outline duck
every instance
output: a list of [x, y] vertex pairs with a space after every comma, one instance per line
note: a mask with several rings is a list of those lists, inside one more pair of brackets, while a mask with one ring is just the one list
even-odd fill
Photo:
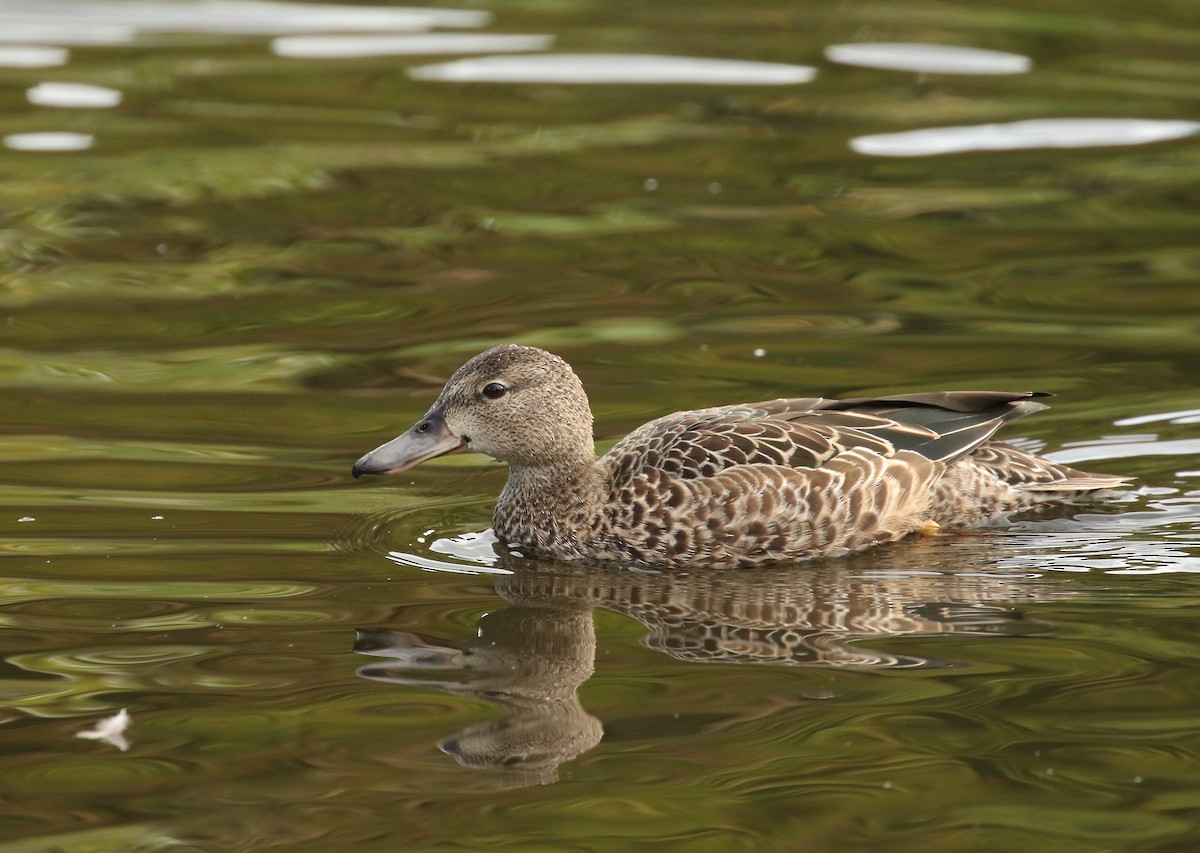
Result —
[[1018, 511], [1094, 497], [1124, 486], [1130, 478], [1083, 472], [991, 438], [1007, 422], [1045, 408], [1045, 392], [942, 391], [842, 399], [786, 398], [671, 413], [638, 427], [600, 456], [595, 451], [592, 409], [580, 378], [563, 358], [536, 347], [506, 343], [472, 357], [452, 375], [430, 409], [406, 432], [363, 455], [352, 467], [353, 476], [400, 473], [430, 459], [475, 450], [509, 465], [508, 477], [494, 508], [493, 530], [498, 540], [520, 556], [561, 561], [618, 564], [651, 569], [747, 567], [840, 555], [910, 536], [966, 527]]

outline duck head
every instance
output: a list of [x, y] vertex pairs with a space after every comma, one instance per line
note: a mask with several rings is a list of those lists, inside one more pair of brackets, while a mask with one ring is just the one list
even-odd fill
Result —
[[595, 461], [590, 405], [578, 377], [562, 358], [532, 346], [503, 345], [474, 356], [454, 373], [429, 411], [405, 433], [362, 456], [351, 469], [356, 478], [364, 474], [399, 473], [431, 458], [472, 449], [519, 468], [574, 466]]

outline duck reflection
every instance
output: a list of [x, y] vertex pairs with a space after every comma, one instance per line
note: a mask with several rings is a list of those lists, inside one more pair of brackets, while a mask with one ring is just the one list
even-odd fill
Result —
[[354, 651], [383, 658], [358, 670], [364, 678], [411, 686], [429, 687], [493, 702], [505, 709], [503, 717], [466, 728], [438, 745], [465, 766], [503, 770], [510, 785], [543, 784], [557, 780], [557, 767], [597, 745], [603, 734], [601, 723], [581, 706], [575, 691], [593, 674], [596, 649], [593, 610], [598, 607], [630, 616], [646, 627], [645, 645], [685, 661], [831, 668], [909, 668], [947, 665], [931, 658], [871, 648], [872, 640], [952, 634], [1040, 634], [1046, 627], [1023, 618], [1013, 605], [1063, 595], [1054, 585], [1027, 578], [981, 573], [950, 573], [935, 560], [925, 560], [920, 571], [857, 556], [835, 561], [769, 569], [650, 573], [624, 569], [537, 563], [505, 556], [499, 564], [513, 573], [497, 577], [496, 590], [510, 605], [481, 618], [477, 637], [464, 644], [397, 630], [359, 630]]
[[479, 620], [477, 636], [467, 645], [399, 630], [357, 630], [354, 651], [388, 659], [365, 665], [357, 671], [365, 678], [411, 686], [429, 687], [495, 702], [506, 711], [502, 717], [473, 725], [440, 742], [438, 746], [464, 766], [505, 771], [508, 785], [546, 784], [557, 780], [557, 766], [596, 746], [603, 734], [602, 724], [581, 706], [575, 690], [593, 673], [596, 647], [591, 605], [579, 600], [515, 600], [513, 606], [486, 615]]

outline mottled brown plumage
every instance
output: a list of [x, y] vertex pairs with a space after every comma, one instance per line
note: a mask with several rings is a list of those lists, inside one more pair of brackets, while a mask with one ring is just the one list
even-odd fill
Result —
[[511, 473], [494, 512], [496, 536], [530, 556], [661, 566], [735, 566], [790, 561], [845, 552], [900, 538], [910, 533], [971, 524], [1004, 513], [1071, 499], [1124, 484], [1125, 478], [1084, 473], [988, 439], [1005, 422], [1043, 408], [1037, 392], [938, 392], [855, 399], [794, 398], [668, 414], [635, 430], [598, 460], [594, 450], [591, 409], [580, 381], [565, 360], [537, 348], [506, 345], [473, 357], [452, 376], [431, 410], [408, 432], [360, 458], [353, 473], [393, 473], [446, 453], [473, 448], [509, 464]]

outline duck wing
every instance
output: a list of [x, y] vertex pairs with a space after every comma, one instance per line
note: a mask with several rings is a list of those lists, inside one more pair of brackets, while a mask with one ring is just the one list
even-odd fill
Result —
[[908, 450], [934, 462], [949, 462], [970, 453], [987, 441], [1004, 422], [1045, 407], [1031, 398], [1048, 395], [1037, 392], [936, 392], [840, 400], [821, 398], [784, 398], [763, 402], [674, 413], [641, 426], [612, 448], [608, 455], [617, 483], [654, 471], [685, 480], [709, 477], [742, 465], [769, 465], [790, 468], [820, 469], [851, 450], [868, 451], [887, 459]]

